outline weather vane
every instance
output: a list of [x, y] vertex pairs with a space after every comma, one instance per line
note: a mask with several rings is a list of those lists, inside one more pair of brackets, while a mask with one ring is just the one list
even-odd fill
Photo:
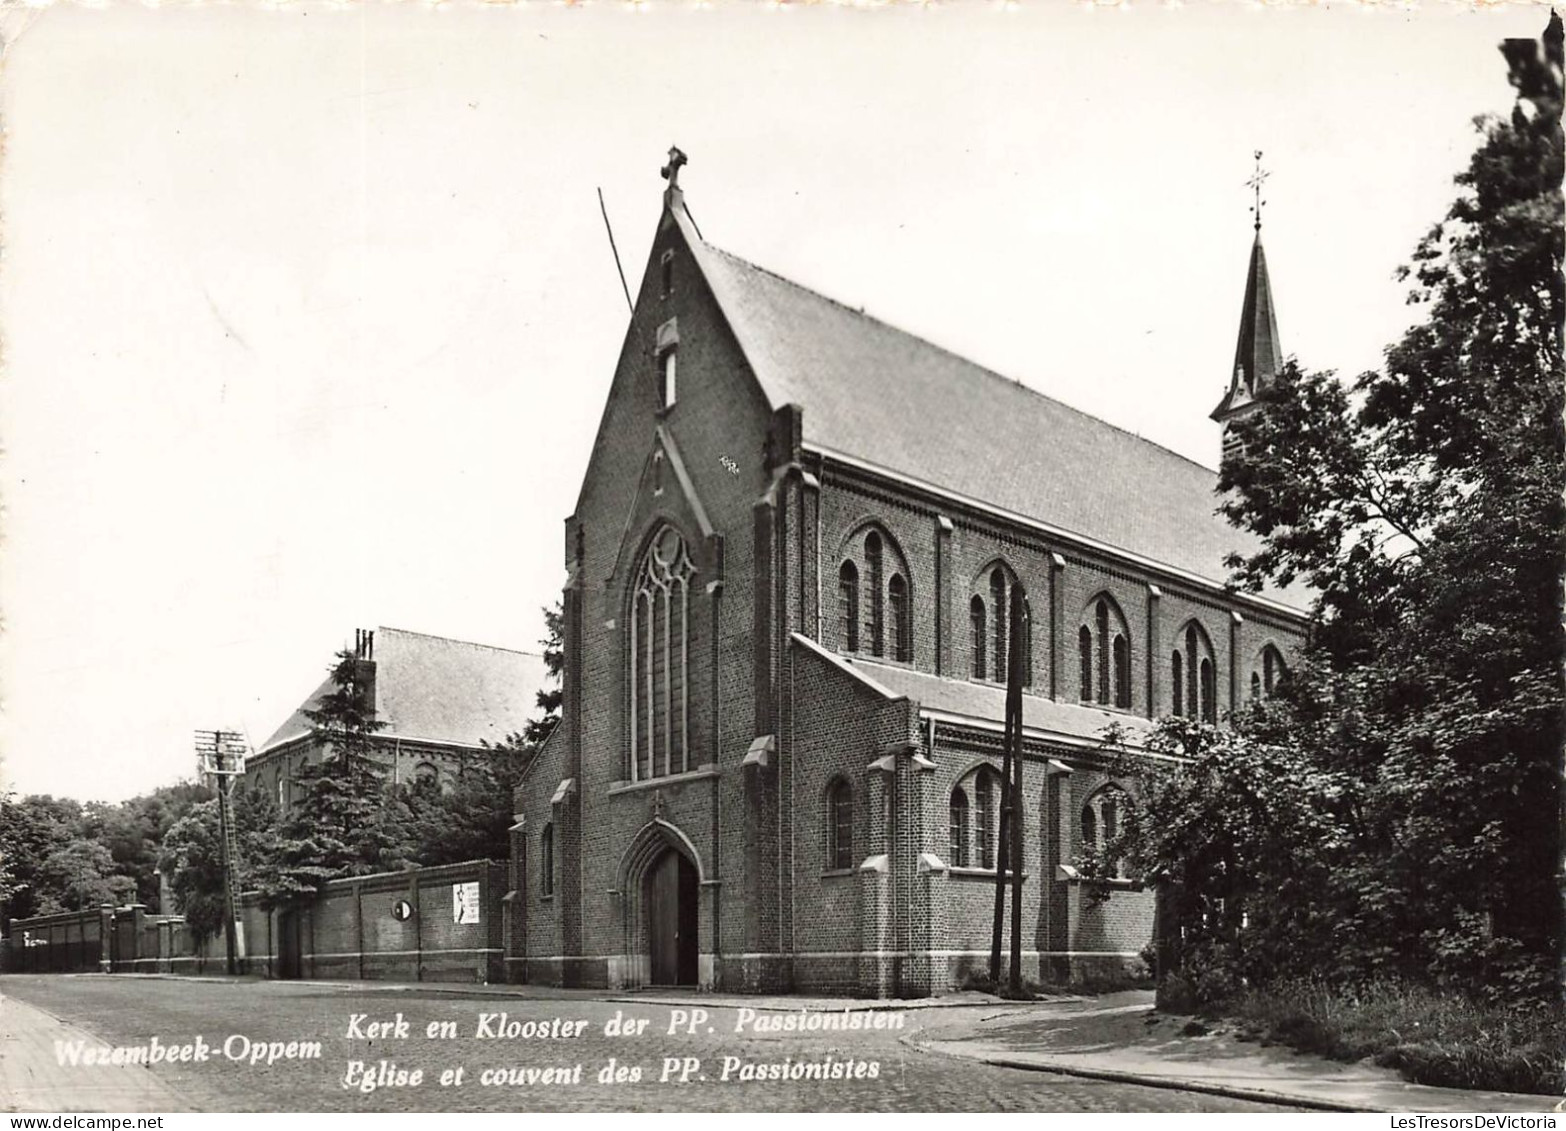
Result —
[[1254, 195], [1254, 203], [1252, 209], [1254, 217], [1254, 228], [1259, 232], [1261, 225], [1261, 210], [1266, 201], [1261, 197], [1261, 193], [1263, 185], [1270, 175], [1269, 171], [1264, 170], [1261, 165], [1262, 151], [1258, 150], [1253, 152], [1256, 165], [1252, 176], [1245, 184], [1253, 189]]

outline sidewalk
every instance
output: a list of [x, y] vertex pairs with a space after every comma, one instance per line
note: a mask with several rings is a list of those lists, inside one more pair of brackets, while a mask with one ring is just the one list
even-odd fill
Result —
[[1481, 1113], [1546, 1112], [1562, 1110], [1563, 1100], [1546, 1096], [1440, 1088], [1406, 1082], [1393, 1071], [1365, 1062], [1347, 1065], [1280, 1047], [1241, 1042], [1221, 1026], [1202, 1036], [1184, 1036], [1185, 1019], [1151, 1015], [1152, 992], [1132, 991], [1098, 998], [1019, 1005], [999, 1003], [985, 1016], [961, 1014], [903, 1039], [917, 1047], [1000, 1066], [1177, 1089], [1327, 1110], [1360, 1112]]
[[[572, 989], [543, 985], [489, 983], [361, 981], [293, 979], [281, 982], [248, 975], [241, 976], [146, 973], [117, 973], [103, 977], [170, 979], [213, 982], [246, 981], [284, 986], [302, 986], [345, 993], [399, 993], [495, 999], [500, 997], [546, 1000], [579, 1000], [681, 1008], [730, 1009], [746, 1008], [760, 1012], [845, 1011], [907, 1012], [959, 1008], [996, 1007], [994, 996], [977, 992], [960, 992], [932, 998], [902, 999], [729, 994], [665, 987], [644, 990]], [[76, 977], [98, 977], [87, 973]]]
[[99, 1048], [103, 1041], [37, 1008], [9, 996], [0, 996], [0, 1110], [11, 1112], [188, 1112], [194, 1110], [175, 1092], [166, 1086], [146, 1067], [129, 1065], [81, 1066], [60, 1065], [55, 1054], [55, 1041], [84, 1041], [88, 1047]]

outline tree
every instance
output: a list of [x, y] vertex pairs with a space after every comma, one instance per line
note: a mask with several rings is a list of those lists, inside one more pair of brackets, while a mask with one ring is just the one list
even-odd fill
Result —
[[[158, 867], [168, 881], [176, 906], [164, 912], [182, 914], [199, 942], [224, 931], [224, 882], [221, 834], [217, 799], [211, 798], [194, 804], [168, 831], [159, 854]], [[255, 878], [256, 871], [273, 852], [278, 816], [276, 806], [268, 791], [235, 787], [232, 810], [241, 887]]]
[[[1405, 274], [1424, 319], [1386, 352], [1386, 366], [1347, 385], [1291, 363], [1263, 398], [1263, 410], [1237, 425], [1242, 451], [1222, 469], [1223, 513], [1261, 537], [1261, 549], [1231, 563], [1246, 587], [1303, 578], [1320, 590], [1311, 660], [1271, 727], [1277, 746], [1309, 755], [1267, 766], [1292, 809], [1253, 808], [1229, 816], [1292, 830], [1277, 848], [1293, 875], [1321, 877], [1316, 858], [1332, 862], [1319, 897], [1300, 891], [1289, 915], [1336, 914], [1352, 928], [1329, 953], [1336, 974], [1389, 970], [1485, 987], [1538, 988], [1560, 934], [1553, 881], [1560, 831], [1558, 756], [1562, 745], [1561, 604], [1566, 446], [1562, 441], [1562, 259], [1561, 22], [1554, 15], [1541, 43], [1509, 40], [1502, 49], [1518, 99], [1510, 118], [1478, 122], [1482, 138], [1447, 217], [1421, 241]], [[1245, 781], [1245, 760], [1264, 756], [1243, 732], [1219, 750]], [[1172, 867], [1196, 849], [1160, 833], [1146, 855]], [[1186, 784], [1187, 801], [1218, 798]], [[1311, 817], [1306, 829], [1286, 819], [1298, 811]], [[1202, 780], [1205, 752], [1188, 772]]]
[[17, 799], [11, 796], [0, 800], [0, 828], [7, 846], [11, 888], [0, 906], [0, 914], [6, 919], [24, 919], [68, 906], [71, 898], [68, 892], [55, 886], [59, 871], [45, 872], [44, 863], [52, 854], [67, 847], [80, 837], [83, 807], [75, 800], [44, 795], [30, 795]]
[[211, 791], [194, 781], [162, 787], [103, 810], [97, 838], [110, 852], [119, 871], [133, 878], [136, 885], [135, 900], [160, 911], [157, 872], [160, 848], [173, 826], [197, 804], [211, 798]]
[[562, 695], [559, 680], [563, 668], [562, 611], [558, 604], [544, 610], [548, 634], [542, 642], [548, 678], [536, 697], [538, 713], [526, 723], [523, 733], [513, 733], [497, 744], [484, 743], [482, 754], [469, 760], [457, 781], [446, 791], [431, 783], [414, 781], [400, 791], [416, 859], [425, 866], [480, 858], [505, 859], [510, 854], [509, 831], [513, 821], [513, 796], [523, 774], [559, 722]]
[[134, 880], [115, 871], [114, 861], [109, 851], [98, 842], [79, 837], [49, 853], [39, 866], [38, 875], [44, 893], [36, 913], [43, 914], [78, 910], [125, 902], [135, 890]]
[[394, 869], [406, 864], [408, 848], [405, 832], [399, 828], [382, 770], [373, 759], [375, 732], [385, 725], [374, 718], [374, 708], [359, 660], [351, 650], [339, 652], [330, 671], [334, 688], [306, 713], [325, 752], [323, 760], [305, 765], [293, 778], [301, 798], [280, 823], [274, 848], [258, 870], [257, 886], [267, 907], [310, 898], [330, 879]]

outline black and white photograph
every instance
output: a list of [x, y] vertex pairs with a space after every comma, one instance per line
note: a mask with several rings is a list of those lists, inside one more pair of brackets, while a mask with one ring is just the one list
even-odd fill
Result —
[[1562, 18], [1546, 4], [1279, 3], [1232, 0], [535, 0], [147, 2], [0, 5], [0, 1106], [15, 1127], [165, 1128], [210, 1113], [931, 1112], [1354, 1114], [1494, 1117], [1444, 1126], [1553, 1128], [1564, 1099], [1563, 584], [1566, 574]]

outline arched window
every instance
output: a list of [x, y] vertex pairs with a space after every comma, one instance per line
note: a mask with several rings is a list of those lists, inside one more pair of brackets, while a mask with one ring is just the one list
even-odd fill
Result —
[[870, 531], [865, 538], [865, 550], [868, 624], [870, 651], [873, 656], [884, 656], [884, 602], [883, 579], [884, 573], [882, 539], [878, 533]]
[[[1126, 821], [1131, 814], [1130, 797], [1123, 788], [1109, 783], [1089, 796], [1080, 814], [1082, 845], [1084, 852], [1096, 854], [1112, 851]], [[1124, 861], [1117, 858], [1106, 862], [1113, 875], [1124, 878], [1125, 874]]]
[[551, 896], [554, 892], [554, 832], [552, 823], [546, 823], [541, 831], [539, 859], [540, 875], [539, 874], [540, 891], [543, 896]]
[[1118, 633], [1113, 637], [1114, 695], [1115, 706], [1128, 709], [1131, 705], [1130, 668], [1129, 647], [1125, 637]]
[[1200, 703], [1201, 719], [1208, 723], [1217, 723], [1214, 669], [1213, 661], [1209, 658], [1203, 658], [1200, 663]]
[[1111, 702], [1109, 650], [1106, 646], [1109, 634], [1109, 612], [1107, 603], [1101, 597], [1096, 604], [1095, 612], [1096, 634], [1098, 649], [1098, 702], [1105, 704]]
[[431, 762], [426, 761], [418, 763], [414, 770], [414, 778], [416, 782], [427, 783], [439, 783], [439, 768]]
[[911, 634], [910, 613], [906, 582], [900, 573], [894, 573], [890, 579], [887, 587], [892, 639], [891, 655], [896, 661], [907, 662], [911, 661]]
[[1132, 705], [1131, 658], [1128, 629], [1123, 614], [1111, 597], [1105, 594], [1090, 602], [1079, 630], [1079, 652], [1081, 700], [1128, 710]]
[[1022, 644], [1022, 680], [1024, 687], [1030, 687], [1032, 683], [1033, 665], [1031, 604], [1025, 592], [1023, 592], [1021, 604], [1023, 618], [1019, 633], [1019, 637]]
[[1183, 662], [1181, 653], [1177, 651], [1171, 655], [1171, 714], [1178, 716], [1184, 714], [1185, 694], [1183, 676]]
[[974, 596], [970, 604], [972, 671], [973, 679], [987, 679], [986, 656], [986, 616], [984, 603], [982, 597]]
[[976, 806], [975, 812], [977, 859], [980, 868], [996, 868], [995, 851], [996, 830], [995, 819], [997, 810], [995, 793], [998, 777], [988, 767], [979, 769], [975, 782]]
[[1008, 596], [1007, 578], [1003, 569], [997, 565], [990, 574], [990, 595], [993, 623], [993, 679], [1003, 682], [1008, 681], [1007, 658], [1007, 630]]
[[841, 551], [842, 562], [839, 573], [839, 593], [842, 651], [863, 651], [873, 657], [888, 656], [906, 663], [912, 659], [912, 588], [907, 564], [894, 538], [882, 528], [859, 526], [846, 538]]
[[827, 865], [829, 869], [842, 870], [853, 868], [853, 808], [851, 787], [846, 780], [838, 779], [829, 789], [827, 797]]
[[839, 591], [842, 647], [845, 652], [854, 652], [858, 650], [859, 630], [859, 600], [858, 591], [859, 581], [857, 568], [852, 561], [845, 561], [840, 568]]
[[956, 867], [968, 867], [970, 858], [969, 851], [969, 804], [967, 795], [963, 789], [959, 787], [953, 790], [950, 802], [950, 863]]
[[629, 642], [629, 681], [631, 690], [630, 767], [632, 780], [642, 780], [689, 770], [687, 687], [690, 583], [695, 572], [682, 537], [672, 526], [665, 526], [653, 539], [636, 574]]
[[1194, 621], [1187, 624], [1184, 634], [1184, 670], [1186, 674], [1182, 709], [1178, 713], [1210, 723], [1217, 723], [1217, 709], [1215, 675], [1216, 669], [1211, 646], [1205, 631]]
[[[1260, 681], [1260, 689], [1269, 698], [1280, 690], [1288, 672], [1280, 651], [1269, 643], [1262, 650], [1262, 673]], [[1257, 678], [1253, 673], [1253, 687], [1257, 682]]]

